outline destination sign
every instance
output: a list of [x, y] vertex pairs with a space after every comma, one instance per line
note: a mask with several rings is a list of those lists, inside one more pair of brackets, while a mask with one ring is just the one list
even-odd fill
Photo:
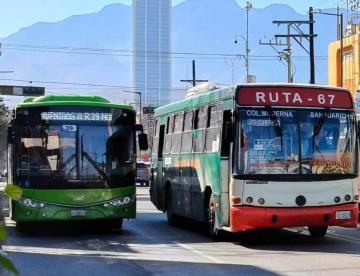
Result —
[[112, 115], [111, 113], [89, 112], [42, 112], [41, 115], [41, 119], [44, 120], [51, 120], [72, 121], [99, 121], [108, 122], [112, 121]]
[[264, 86], [264, 87], [257, 86], [255, 87], [242, 87], [238, 90], [237, 99], [237, 103], [242, 106], [284, 106], [307, 107], [317, 107], [338, 108], [353, 109], [353, 101], [349, 92], [329, 89], [325, 89], [301, 87], [268, 87]]

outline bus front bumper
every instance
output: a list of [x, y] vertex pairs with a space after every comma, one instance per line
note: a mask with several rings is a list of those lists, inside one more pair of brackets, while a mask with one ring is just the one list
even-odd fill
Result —
[[[352, 203], [337, 206], [315, 207], [289, 208], [253, 207], [249, 206], [237, 207], [232, 207], [230, 211], [230, 226], [231, 232], [238, 232], [263, 228], [280, 228], [291, 227], [314, 226], [338, 226], [352, 228], [356, 228], [358, 220], [358, 203]], [[346, 218], [342, 217], [344, 211], [350, 211], [350, 218]]]
[[136, 218], [136, 203], [134, 202], [126, 205], [117, 207], [113, 207], [109, 205], [106, 207], [102, 204], [95, 206], [88, 207], [74, 206], [73, 208], [69, 207], [57, 206], [48, 204], [42, 208], [33, 208], [22, 206], [17, 203], [14, 207], [14, 216], [11, 218], [17, 221], [60, 221], [83, 220], [113, 219], [120, 218]]

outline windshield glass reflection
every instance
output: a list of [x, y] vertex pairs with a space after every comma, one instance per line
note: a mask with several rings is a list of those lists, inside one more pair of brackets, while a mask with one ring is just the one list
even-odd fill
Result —
[[240, 129], [238, 159], [238, 173], [251, 175], [258, 174], [264, 175], [269, 174], [355, 174], [355, 156], [354, 117], [352, 113], [340, 111], [311, 111], [260, 109], [248, 109], [240, 111]]

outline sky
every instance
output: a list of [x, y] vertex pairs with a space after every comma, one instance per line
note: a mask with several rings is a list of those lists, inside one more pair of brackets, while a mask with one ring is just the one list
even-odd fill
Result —
[[[17, 32], [20, 28], [29, 26], [37, 22], [54, 22], [59, 21], [73, 15], [85, 14], [100, 11], [104, 6], [115, 3], [121, 3], [127, 5], [131, 5], [132, 0], [1, 0], [0, 19], [0, 37], [5, 37], [13, 33]], [[336, 6], [338, 2], [343, 2], [345, 1], [333, 0], [278, 0], [274, 1], [256, 0], [252, 0], [254, 8], [261, 8], [276, 3], [287, 4], [291, 6], [301, 13], [305, 14], [308, 9], [311, 5], [317, 8], [337, 7]], [[198, 0], [173, 0], [173, 5], [177, 5], [185, 1], [200, 1]], [[236, 0], [240, 6], [245, 6], [246, 0]], [[151, 2], [155, 0], [147, 0]]]

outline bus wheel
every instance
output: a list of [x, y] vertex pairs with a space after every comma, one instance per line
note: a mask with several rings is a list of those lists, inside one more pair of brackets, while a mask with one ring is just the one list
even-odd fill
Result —
[[106, 220], [102, 222], [101, 223], [102, 227], [107, 230], [120, 230], [122, 229], [123, 219], [121, 218], [119, 219], [112, 219]]
[[166, 212], [168, 223], [169, 225], [174, 226], [175, 226], [179, 224], [179, 220], [178, 216], [173, 213], [172, 206], [172, 197], [171, 190], [169, 187], [166, 191]]
[[310, 233], [311, 236], [314, 237], [323, 237], [325, 236], [327, 232], [328, 226], [309, 226], [308, 229]]
[[211, 197], [208, 210], [208, 222], [209, 234], [212, 239], [216, 241], [218, 241], [222, 240], [222, 230], [217, 228], [216, 227], [216, 218], [215, 205], [213, 200]]
[[16, 230], [22, 233], [30, 233], [33, 228], [31, 224], [32, 223], [20, 221], [17, 221], [16, 224]]

